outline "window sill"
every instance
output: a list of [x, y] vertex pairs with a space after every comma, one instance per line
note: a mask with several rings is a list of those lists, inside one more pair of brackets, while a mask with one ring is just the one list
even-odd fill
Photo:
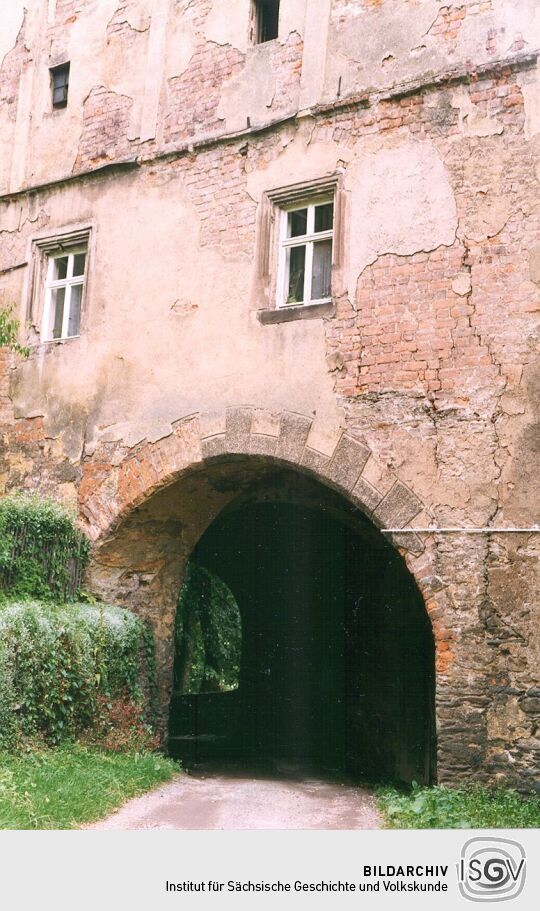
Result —
[[71, 342], [80, 339], [82, 335], [77, 335], [65, 337], [55, 339], [43, 339], [29, 346], [34, 349], [38, 349], [45, 346], [55, 346]]
[[285, 306], [280, 308], [259, 310], [257, 316], [262, 325], [282, 323], [297, 320], [321, 318], [333, 315], [335, 311], [334, 304], [332, 300], [319, 303]]

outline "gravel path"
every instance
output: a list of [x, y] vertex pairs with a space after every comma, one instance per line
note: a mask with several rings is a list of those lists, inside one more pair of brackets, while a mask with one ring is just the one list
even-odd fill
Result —
[[173, 829], [196, 830], [285, 829], [376, 829], [383, 824], [370, 793], [342, 777], [315, 774], [301, 775], [298, 770], [279, 765], [274, 771], [248, 771], [231, 768], [216, 770], [203, 769], [181, 775], [172, 782], [142, 797], [130, 801], [114, 814], [87, 828], [98, 829]]

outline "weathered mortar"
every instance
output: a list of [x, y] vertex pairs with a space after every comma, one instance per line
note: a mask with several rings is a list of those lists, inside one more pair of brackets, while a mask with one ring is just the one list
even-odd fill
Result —
[[[25, 317], [30, 285], [31, 240], [82, 224], [92, 226], [91, 270], [80, 339], [35, 348], [27, 363], [0, 363], [1, 489], [41, 489], [77, 505], [93, 536], [111, 536], [96, 559], [92, 584], [152, 619], [158, 634], [164, 704], [169, 684], [174, 606], [185, 558], [208, 523], [233, 494], [204, 493], [211, 458], [240, 456], [280, 460], [342, 490], [382, 526], [530, 527], [538, 521], [539, 256], [540, 82], [532, 51], [540, 45], [540, 17], [536, 6], [504, 0], [451, 4], [402, 2], [284, 0], [280, 39], [254, 49], [248, 41], [249, 2], [238, 0], [232, 13], [209, 1], [151, 4], [145, 0], [43, 4], [11, 6], [1, 76], [4, 155], [0, 156], [1, 206], [0, 294]], [[437, 641], [439, 774], [442, 781], [502, 779], [529, 788], [539, 777], [538, 536], [399, 535], [395, 536], [426, 600]], [[271, 305], [257, 271], [258, 220], [266, 191], [340, 173], [346, 203], [343, 259], [334, 273], [335, 312], [323, 318], [261, 326], [256, 312]], [[69, 108], [51, 113], [47, 66], [68, 55], [72, 62]], [[175, 512], [162, 485], [190, 477], [200, 471]], [[97, 175], [78, 173], [127, 159], [132, 163]]]

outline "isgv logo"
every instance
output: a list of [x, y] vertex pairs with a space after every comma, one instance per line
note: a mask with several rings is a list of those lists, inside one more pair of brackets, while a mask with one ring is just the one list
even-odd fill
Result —
[[526, 875], [526, 857], [524, 849], [518, 842], [506, 839], [493, 837], [476, 837], [467, 841], [462, 849], [458, 870], [459, 888], [462, 896], [470, 901], [485, 902], [496, 902], [509, 900], [518, 896], [524, 888]]

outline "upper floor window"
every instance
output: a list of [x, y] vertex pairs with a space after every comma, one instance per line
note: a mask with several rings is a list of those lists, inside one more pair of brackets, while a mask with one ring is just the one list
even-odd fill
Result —
[[254, 0], [254, 30], [253, 39], [255, 44], [265, 43], [278, 37], [279, 29], [279, 18], [280, 0]]
[[331, 288], [334, 228], [334, 203], [333, 196], [284, 208], [281, 213], [280, 254], [277, 307], [325, 302], [331, 300]]
[[52, 102], [53, 109], [67, 107], [69, 82], [70, 63], [67, 62], [58, 66], [51, 68], [50, 72], [51, 76]]
[[48, 253], [42, 328], [42, 340], [47, 341], [77, 337], [80, 333], [81, 312], [86, 273], [87, 251], [87, 244], [81, 245]]

